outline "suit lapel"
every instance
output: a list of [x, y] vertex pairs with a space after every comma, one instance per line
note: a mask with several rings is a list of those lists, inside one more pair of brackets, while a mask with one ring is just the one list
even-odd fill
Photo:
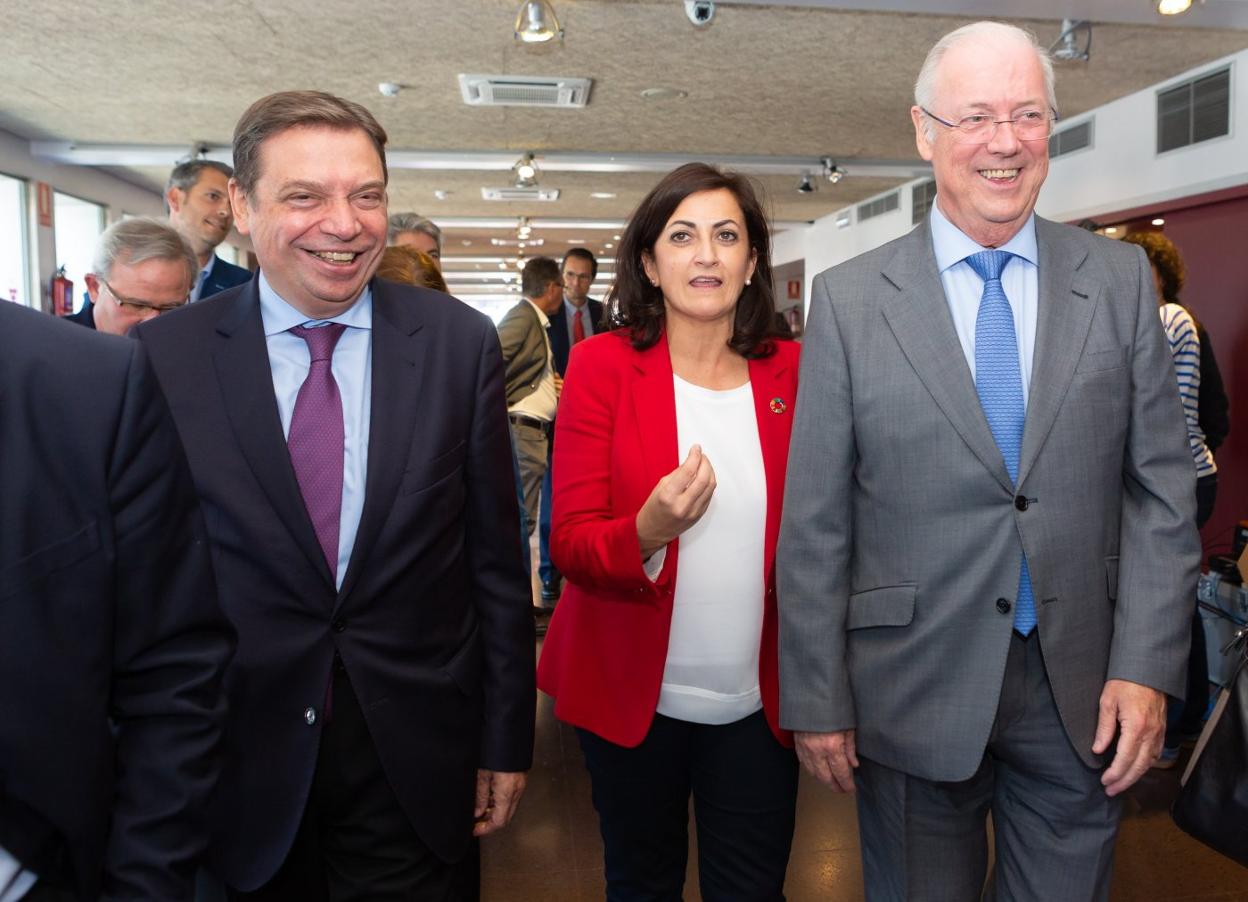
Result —
[[792, 379], [783, 379], [789, 367], [778, 354], [767, 358], [749, 360], [749, 370], [766, 480], [765, 556], [763, 573], [769, 575], [774, 558], [779, 527], [790, 434], [792, 425], [794, 397], [789, 389], [793, 384]]
[[1087, 255], [1087, 248], [1083, 243], [1071, 240], [1064, 230], [1037, 216], [1036, 223], [1038, 253], [1039, 293], [1037, 332], [1019, 473], [1020, 489], [1046, 440], [1071, 382], [1076, 365], [1081, 356], [1103, 286], [1080, 274], [1079, 270]]
[[311, 564], [329, 585], [333, 585], [332, 575], [326, 562], [301, 495], [285, 441], [273, 388], [272, 374], [260, 311], [257, 282], [252, 281], [239, 293], [217, 324], [218, 342], [213, 358], [225, 408], [239, 446], [271, 505]]
[[421, 393], [427, 380], [428, 355], [422, 352], [424, 340], [419, 300], [398, 295], [403, 290], [382, 280], [373, 280], [372, 360], [369, 435], [365, 499], [347, 571], [337, 602], [339, 606], [354, 587], [393, 505], [405, 468], [421, 405]]
[[647, 350], [633, 352], [635, 379], [631, 389], [635, 418], [639, 431], [637, 438], [645, 466], [646, 480], [645, 484], [652, 487], [680, 464], [672, 365], [665, 335], [661, 335], [657, 343]]
[[933, 253], [929, 226], [925, 221], [898, 244], [896, 252], [883, 269], [883, 274], [898, 290], [882, 304], [883, 314], [905, 356], [936, 403], [972, 452], [1004, 487], [1013, 492], [1014, 486], [990, 431], [954, 327]]

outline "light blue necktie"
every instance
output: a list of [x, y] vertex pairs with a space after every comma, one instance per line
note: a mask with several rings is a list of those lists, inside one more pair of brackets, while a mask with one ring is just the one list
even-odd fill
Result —
[[[999, 250], [986, 250], [966, 257], [966, 261], [984, 282], [976, 323], [975, 344], [975, 384], [982, 408], [995, 441], [1002, 455], [1012, 481], [1017, 485], [1025, 418], [1025, 408], [1020, 363], [1012, 310], [1001, 283], [1001, 273], [1013, 254]], [[1036, 626], [1035, 603], [1025, 552], [1022, 557], [1013, 628], [1026, 637]]]

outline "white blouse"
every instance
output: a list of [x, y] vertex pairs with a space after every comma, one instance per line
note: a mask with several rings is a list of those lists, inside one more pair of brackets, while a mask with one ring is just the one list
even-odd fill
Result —
[[667, 657], [657, 711], [666, 716], [695, 723], [724, 724], [739, 720], [761, 709], [758, 672], [765, 589], [763, 569], [766, 508], [766, 479], [751, 384], [722, 392], [699, 387], [674, 376], [679, 457], [683, 462], [693, 444], [699, 444], [715, 471], [717, 486], [703, 518], [679, 537], [680, 549]]

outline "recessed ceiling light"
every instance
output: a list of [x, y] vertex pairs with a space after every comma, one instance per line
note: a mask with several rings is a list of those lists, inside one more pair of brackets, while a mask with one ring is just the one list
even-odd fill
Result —
[[608, 192], [591, 192], [589, 196], [594, 199], [599, 199], [603, 200], [610, 199], [614, 199], [617, 197], [616, 193]]
[[664, 87], [651, 87], [641, 91], [640, 94], [643, 100], [652, 101], [658, 101], [682, 99], [688, 96], [688, 92], [682, 90]]
[[1164, 226], [1165, 222], [1164, 218], [1156, 218], [1151, 221], [1151, 225], [1158, 226]]
[[622, 236], [621, 234], [615, 234], [613, 237], [615, 241], [621, 240]]
[[1106, 234], [1112, 235], [1117, 234], [1118, 230], [1117, 227], [1112, 226], [1105, 229]]
[[574, 238], [572, 239], [567, 239], [567, 243], [577, 245], [585, 243], [585, 240], [580, 238]]
[[461, 242], [462, 246], [467, 247], [472, 245], [472, 240], [468, 239], [462, 239]]
[[506, 270], [508, 269], [508, 265], [504, 262], [500, 262], [497, 267], [501, 270]]
[[606, 242], [603, 246], [604, 248], [609, 249], [613, 248], [614, 246], [615, 245], [611, 242]]
[[437, 200], [446, 200], [449, 196], [451, 192], [441, 189], [436, 189], [433, 193]]
[[1157, 5], [1157, 12], [1163, 15], [1176, 15], [1185, 12], [1190, 8], [1192, 4], [1191, 0], [1158, 0]]

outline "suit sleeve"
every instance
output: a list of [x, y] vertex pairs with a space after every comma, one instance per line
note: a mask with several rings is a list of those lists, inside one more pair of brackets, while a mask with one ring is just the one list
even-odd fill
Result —
[[780, 724], [787, 730], [827, 732], [855, 727], [855, 714], [845, 656], [850, 557], [853, 548], [851, 490], [857, 456], [853, 426], [853, 402], [850, 375], [826, 277], [816, 277], [801, 359], [797, 404], [791, 440], [782, 518], [776, 558], [779, 626]]
[[502, 356], [505, 366], [509, 366], [522, 348], [528, 331], [528, 324], [521, 308], [518, 306], [507, 313], [497, 327], [498, 340], [501, 347]]
[[1148, 261], [1140, 249], [1137, 264], [1138, 296], [1136, 328], [1131, 350], [1131, 414], [1124, 457], [1124, 486], [1119, 543], [1118, 594], [1108, 672], [1108, 678], [1127, 680], [1156, 688], [1176, 697], [1183, 697], [1191, 618], [1199, 569], [1200, 543], [1195, 526], [1195, 468], [1189, 445], [1172, 362], [1153, 296]]
[[207, 845], [205, 806], [219, 774], [219, 743], [225, 712], [222, 678], [233, 651], [234, 636], [218, 607], [210, 553], [190, 474], [169, 410], [140, 345], [135, 341], [107, 471], [115, 541], [115, 616], [110, 710], [116, 733], [117, 782], [104, 876], [105, 898], [190, 899], [194, 869]]
[[[619, 395], [611, 383], [613, 363], [607, 354], [596, 355], [603, 345], [580, 343], [572, 349], [556, 424], [552, 498], [551, 555], [560, 572], [576, 585], [653, 594], [658, 591], [643, 569], [635, 510], [617, 516], [613, 498], [612, 481], [624, 477], [611, 471]], [[633, 465], [642, 466], [639, 457]]]
[[487, 322], [482, 329], [473, 418], [467, 461], [467, 547], [483, 650], [484, 724], [479, 766], [496, 772], [526, 771], [532, 764], [535, 700], [535, 636], [530, 588], [521, 557], [519, 516], [504, 393], [503, 366], [497, 338]]

